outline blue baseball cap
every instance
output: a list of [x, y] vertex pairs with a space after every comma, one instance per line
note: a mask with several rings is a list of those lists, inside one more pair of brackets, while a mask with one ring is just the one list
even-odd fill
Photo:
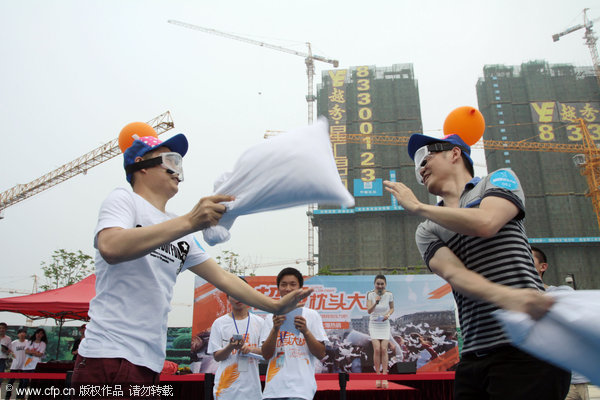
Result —
[[417, 150], [424, 146], [435, 143], [449, 143], [460, 148], [463, 154], [469, 162], [472, 169], [473, 165], [473, 162], [470, 156], [471, 149], [458, 135], [454, 134], [448, 135], [443, 138], [437, 138], [426, 136], [422, 134], [412, 134], [409, 140], [408, 147], [408, 153], [412, 160], [414, 160], [414, 157]]
[[[188, 147], [188, 141], [184, 134], [180, 133], [163, 142], [155, 136], [148, 136], [135, 139], [132, 145], [123, 153], [124, 157], [124, 168], [135, 163], [135, 159], [138, 157], [142, 157], [147, 153], [161, 147], [167, 147], [173, 152], [179, 153], [182, 157], [187, 153]], [[126, 173], [127, 181], [131, 182], [132, 173]]]

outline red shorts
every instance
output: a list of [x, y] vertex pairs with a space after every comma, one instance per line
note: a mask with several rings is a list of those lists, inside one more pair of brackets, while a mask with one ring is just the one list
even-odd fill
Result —
[[156, 399], [161, 397], [156, 391], [161, 375], [146, 367], [136, 365], [122, 358], [89, 358], [77, 355], [70, 386], [76, 390], [73, 399], [106, 399], [133, 398]]

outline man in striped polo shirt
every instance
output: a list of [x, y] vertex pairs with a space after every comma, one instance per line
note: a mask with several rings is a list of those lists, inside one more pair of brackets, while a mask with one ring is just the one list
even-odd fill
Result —
[[523, 223], [525, 214], [524, 195], [517, 177], [511, 169], [500, 169], [482, 179], [474, 177], [470, 148], [458, 135], [449, 135], [441, 139], [414, 133], [409, 140], [408, 153], [414, 161], [417, 180], [426, 186], [429, 192], [443, 199], [435, 206], [421, 203], [407, 186], [400, 182], [384, 182], [386, 189], [395, 196], [399, 204], [408, 211], [426, 218], [417, 228], [416, 239], [419, 250], [430, 270], [451, 284], [457, 305], [464, 342], [460, 362], [456, 371], [454, 399], [506, 399], [564, 399], [569, 389], [570, 373], [532, 357], [511, 346], [499, 323], [492, 315], [493, 310], [501, 308], [525, 312], [537, 319], [541, 318], [553, 304], [553, 299], [543, 295], [543, 285], [535, 269]]

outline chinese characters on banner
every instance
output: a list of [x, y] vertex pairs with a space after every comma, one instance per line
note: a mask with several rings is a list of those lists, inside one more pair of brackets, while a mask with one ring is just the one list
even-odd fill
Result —
[[[360, 147], [360, 181], [367, 183], [375, 181], [375, 164], [372, 139], [373, 129], [373, 116], [371, 90], [371, 72], [368, 66], [360, 66], [356, 68], [356, 91], [358, 110], [359, 131], [362, 136]], [[370, 193], [369, 195], [380, 195], [378, 194]], [[357, 191], [355, 190], [355, 197]]]
[[330, 78], [332, 83], [328, 92], [328, 115], [330, 134], [333, 150], [334, 157], [340, 177], [346, 188], [348, 188], [348, 160], [345, 136], [338, 136], [347, 134], [346, 113], [346, 92], [345, 81], [348, 70], [333, 70], [328, 72]]
[[[578, 120], [580, 118], [584, 120], [593, 140], [600, 140], [600, 103], [594, 102], [562, 103], [551, 101], [546, 102], [534, 102], [530, 103], [531, 113], [533, 122], [537, 124], [539, 141], [578, 142], [583, 141], [583, 132]], [[564, 127], [566, 133], [563, 133], [562, 127]]]
[[[390, 367], [399, 362], [415, 362], [419, 371], [446, 371], [458, 362], [458, 342], [453, 298], [445, 281], [435, 275], [389, 275], [387, 279], [387, 290], [392, 292], [394, 299], [394, 312], [390, 318]], [[312, 287], [315, 292], [306, 300], [306, 306], [317, 311], [321, 317], [329, 339], [327, 354], [318, 367], [318, 372], [372, 372], [372, 347], [369, 335], [369, 315], [367, 311], [367, 293], [373, 289], [373, 276], [316, 276], [305, 278], [305, 287]], [[211, 326], [215, 319], [229, 311], [226, 295], [204, 280], [196, 278], [192, 345], [201, 343], [208, 337]], [[279, 298], [275, 277], [245, 277], [249, 284], [262, 293], [273, 298]], [[205, 367], [197, 372], [211, 372], [210, 368], [217, 368], [212, 356], [202, 353], [202, 347], [197, 345], [191, 359], [198, 359]], [[267, 313], [254, 309], [254, 313], [264, 317]]]
[[[372, 89], [372, 76], [375, 70], [365, 66], [360, 66], [352, 70], [353, 75], [351, 81], [354, 86], [350, 88], [350, 93], [355, 93], [348, 99], [348, 70], [332, 70], [327, 72], [331, 83], [328, 87], [328, 94], [327, 110], [334, 156], [338, 170], [343, 183], [348, 188], [348, 177], [349, 165], [346, 134], [349, 133], [348, 124], [358, 124], [358, 131], [361, 136], [360, 145], [360, 153], [359, 178], [352, 180], [354, 197], [375, 197], [383, 195], [381, 178], [376, 178], [376, 163], [373, 145], [374, 121]], [[348, 109], [347, 105], [350, 100], [356, 108], [356, 116], [347, 117]]]

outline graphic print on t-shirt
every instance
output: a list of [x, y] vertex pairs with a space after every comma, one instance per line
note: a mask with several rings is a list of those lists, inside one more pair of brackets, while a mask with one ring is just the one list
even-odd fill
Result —
[[224, 390], [228, 388], [236, 381], [240, 374], [238, 370], [238, 365], [235, 363], [225, 368], [220, 377], [219, 382], [217, 389], [215, 393], [216, 397], [218, 398], [222, 392]]
[[[150, 256], [157, 258], [166, 263], [173, 263], [176, 259], [180, 261], [179, 268], [178, 266], [177, 274], [180, 273], [184, 265], [184, 263], [190, 250], [190, 244], [185, 240], [177, 242], [176, 244], [171, 243], [165, 244], [152, 251], [150, 254]], [[143, 227], [139, 223], [136, 227]]]
[[268, 367], [267, 376], [267, 382], [269, 382], [279, 371], [283, 366], [283, 361], [285, 356], [285, 352], [278, 352], [276, 356], [270, 360]]

